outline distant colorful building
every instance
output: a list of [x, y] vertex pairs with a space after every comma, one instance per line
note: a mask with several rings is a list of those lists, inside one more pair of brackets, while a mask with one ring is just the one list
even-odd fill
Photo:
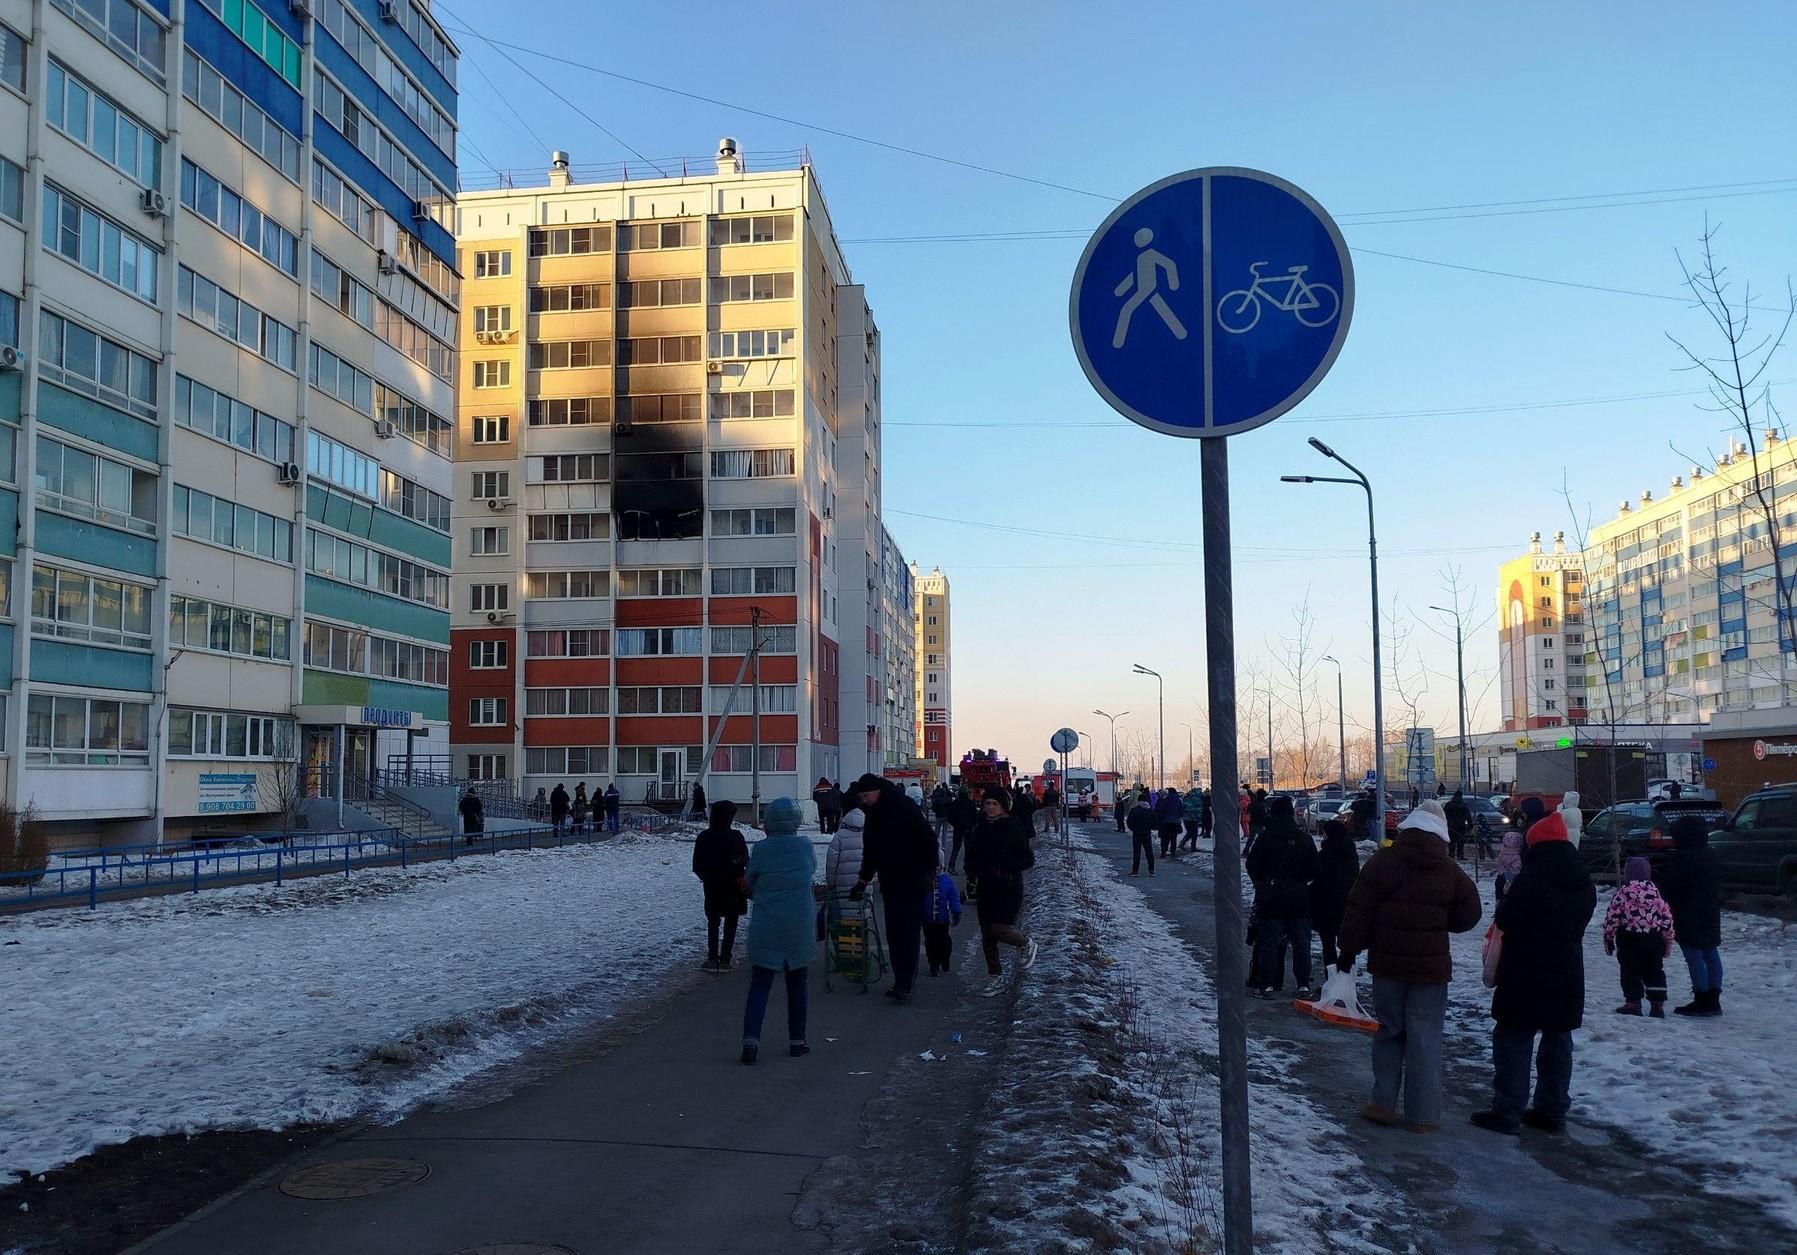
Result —
[[952, 724], [950, 589], [948, 577], [937, 566], [928, 575], [919, 575], [915, 565], [911, 567], [914, 590], [916, 633], [917, 754], [947, 770], [951, 762]]

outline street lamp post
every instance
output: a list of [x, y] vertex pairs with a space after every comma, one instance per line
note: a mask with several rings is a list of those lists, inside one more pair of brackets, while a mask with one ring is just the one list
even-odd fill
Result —
[[1181, 720], [1181, 725], [1188, 731], [1188, 787], [1191, 787], [1197, 775], [1196, 768], [1193, 732], [1193, 724]]
[[1367, 476], [1319, 439], [1312, 437], [1307, 442], [1321, 454], [1346, 468], [1353, 478], [1298, 475], [1283, 475], [1281, 481], [1291, 483], [1341, 483], [1361, 486], [1366, 495], [1369, 533], [1369, 551], [1372, 622], [1374, 725], [1373, 732], [1374, 775], [1374, 828], [1372, 839], [1376, 842], [1383, 841], [1385, 833], [1385, 780], [1383, 738], [1382, 675], [1380, 649], [1378, 571], [1373, 493]]
[[1458, 703], [1458, 744], [1457, 787], [1465, 789], [1468, 769], [1467, 756], [1467, 736], [1463, 658], [1463, 643], [1461, 615], [1457, 606], [1451, 610], [1437, 606], [1430, 606], [1432, 610], [1442, 613], [1451, 613], [1455, 623], [1457, 689]]
[[1084, 752], [1085, 761], [1083, 765], [1088, 768], [1091, 766], [1091, 747], [1092, 733], [1075, 729], [1076, 733], [1081, 739], [1081, 747]]
[[1159, 672], [1135, 663], [1133, 669], [1134, 673], [1152, 676], [1157, 679], [1159, 716], [1159, 734], [1157, 780], [1157, 789], [1165, 789], [1165, 731], [1164, 708], [1164, 681]]
[[1107, 719], [1110, 724], [1111, 772], [1115, 777], [1117, 773], [1117, 743], [1115, 733], [1115, 721], [1131, 713], [1128, 711], [1120, 712], [1114, 715], [1103, 711], [1095, 709], [1092, 713]]
[[1345, 718], [1344, 691], [1343, 687], [1342, 668], [1340, 662], [1332, 656], [1325, 656], [1323, 661], [1334, 664], [1338, 672], [1338, 720], [1339, 774], [1342, 794], [1345, 805], [1346, 795]]

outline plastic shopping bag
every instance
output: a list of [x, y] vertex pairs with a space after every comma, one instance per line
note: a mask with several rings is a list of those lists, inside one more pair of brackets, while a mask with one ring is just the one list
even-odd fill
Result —
[[1496, 988], [1503, 934], [1493, 921], [1487, 931], [1482, 952], [1482, 981], [1486, 988]]
[[1328, 974], [1315, 1001], [1296, 1001], [1293, 1005], [1299, 1011], [1330, 1024], [1370, 1033], [1376, 1032], [1379, 1026], [1377, 1019], [1365, 1013], [1359, 1005], [1354, 974], [1333, 968], [1325, 968]]

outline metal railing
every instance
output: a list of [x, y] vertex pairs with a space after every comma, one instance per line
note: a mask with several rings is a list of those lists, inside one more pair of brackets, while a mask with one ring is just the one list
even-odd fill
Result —
[[412, 838], [445, 835], [451, 830], [432, 816], [428, 808], [392, 792], [388, 787], [370, 779], [358, 772], [348, 771], [344, 778], [344, 801]]

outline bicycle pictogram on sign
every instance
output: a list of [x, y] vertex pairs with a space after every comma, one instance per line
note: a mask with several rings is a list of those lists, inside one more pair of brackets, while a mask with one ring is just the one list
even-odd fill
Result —
[[[1250, 264], [1252, 283], [1248, 288], [1234, 290], [1222, 296], [1217, 308], [1217, 325], [1226, 332], [1239, 335], [1250, 331], [1260, 320], [1264, 302], [1275, 309], [1292, 313], [1301, 324], [1315, 328], [1327, 326], [1337, 318], [1341, 309], [1341, 299], [1336, 289], [1328, 284], [1307, 282], [1303, 277], [1309, 265], [1292, 265], [1284, 275], [1265, 277], [1260, 272], [1269, 263], [1262, 261]], [[1285, 284], [1284, 295], [1275, 295], [1274, 286]]]

